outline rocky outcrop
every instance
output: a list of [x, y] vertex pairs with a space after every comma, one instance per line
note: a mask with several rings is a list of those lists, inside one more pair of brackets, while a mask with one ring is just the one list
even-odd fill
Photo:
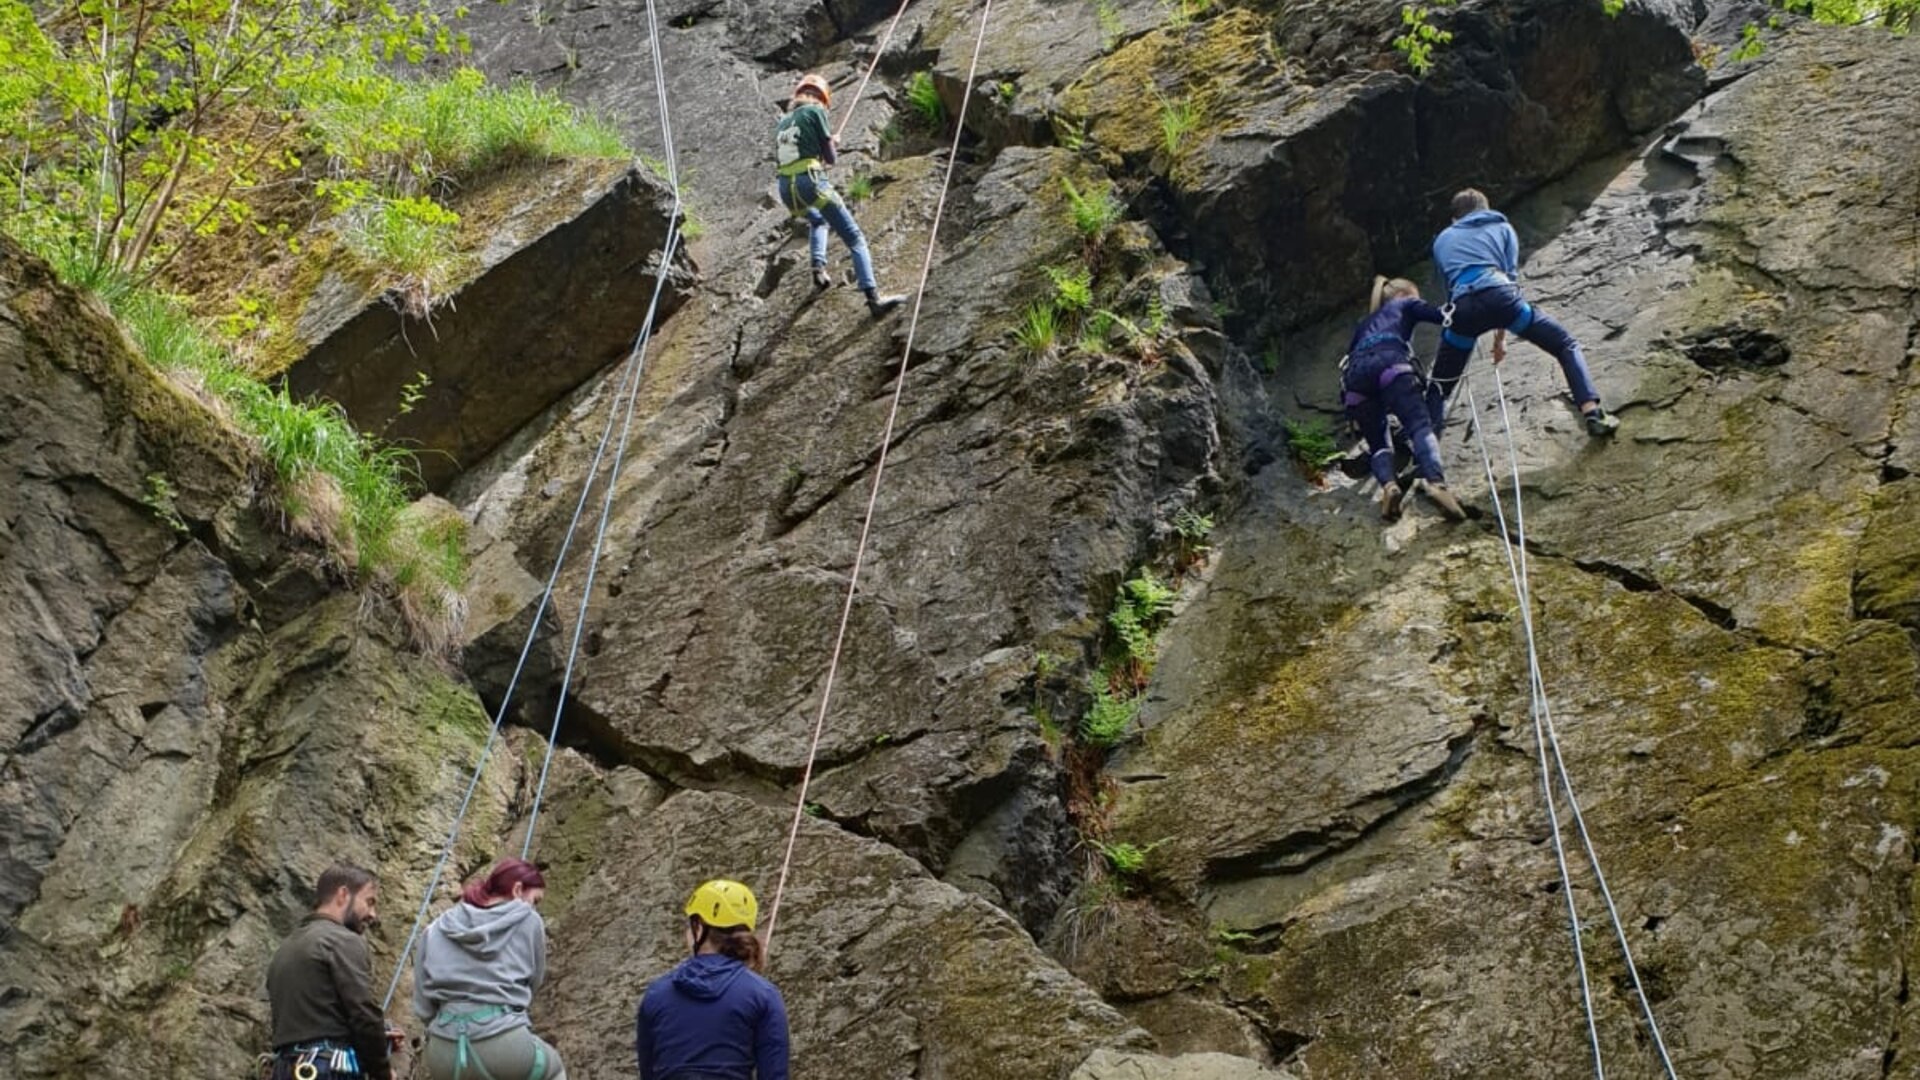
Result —
[[[359, 428], [419, 450], [420, 478], [437, 490], [473, 466], [540, 412], [628, 353], [653, 297], [672, 199], [660, 181], [636, 168], [581, 165], [531, 183], [520, 175], [493, 186], [487, 208], [461, 203], [472, 232], [485, 217], [485, 239], [473, 253], [467, 280], [426, 317], [418, 317], [342, 271], [325, 269], [296, 318], [303, 353], [284, 373], [293, 394], [336, 401]], [[659, 320], [671, 315], [686, 300], [693, 268], [680, 251], [659, 300]]]
[[[1910, 404], [1919, 297], [1920, 147], [1902, 109], [1857, 109], [1869, 86], [1912, 86], [1920, 54], [1910, 43], [1806, 31], [1773, 45], [1772, 60], [1706, 101], [1622, 173], [1526, 265], [1530, 294], [1582, 336], [1606, 398], [1627, 421], [1618, 441], [1594, 444], [1577, 429], [1556, 368], [1525, 348], [1504, 369], [1516, 432], [1545, 679], [1565, 754], [1681, 1073], [1762, 1077], [1873, 1075], [1900, 1065], [1913, 878], [1915, 651], [1900, 619], [1911, 545], [1889, 532], [1907, 496], [1893, 460]], [[1358, 492], [1305, 492], [1285, 477], [1266, 481], [1202, 598], [1173, 627], [1142, 743], [1120, 766], [1122, 835], [1157, 848], [1153, 870], [1175, 910], [1247, 938], [1218, 978], [1219, 993], [1298, 1041], [1297, 1060], [1316, 1075], [1511, 1075], [1582, 1070], [1564, 900], [1544, 834], [1511, 584], [1497, 540], [1420, 516], [1381, 535]], [[1590, 879], [1576, 863], [1575, 892], [1584, 914], [1610, 1061], [1642, 1059], [1633, 1001]], [[1479, 410], [1458, 403], [1447, 461], [1489, 525], [1478, 443], [1504, 454], [1493, 384], [1484, 367], [1473, 377]], [[1325, 399], [1327, 376], [1303, 370], [1282, 393]]]
[[[264, 1033], [263, 970], [274, 946], [305, 910], [312, 878], [332, 861], [351, 860], [381, 871], [393, 910], [416, 903], [487, 721], [475, 697], [434, 665], [388, 643], [363, 614], [361, 597], [333, 594], [319, 572], [263, 529], [251, 505], [250, 452], [205, 409], [139, 363], [103, 312], [53, 284], [47, 268], [0, 239], [0, 546], [1, 676], [10, 690], [0, 742], [0, 1066], [7, 1077], [237, 1075], [247, 1069]], [[512, 765], [506, 757], [480, 802], [469, 859], [484, 858], [499, 832]]]
[[[985, 132], [1040, 132], [1081, 145], [1114, 167], [1148, 179], [1135, 200], [1168, 234], [1176, 251], [1204, 265], [1215, 290], [1252, 334], [1278, 333], [1326, 314], [1379, 268], [1418, 260], [1454, 189], [1477, 184], [1498, 198], [1535, 187], [1660, 125], [1693, 103], [1702, 83], [1687, 36], [1700, 16], [1689, 4], [1630, 4], [1616, 17], [1587, 0], [1490, 0], [1432, 8], [1434, 23], [1453, 34], [1424, 80], [1401, 72], [1390, 41], [1404, 31], [1399, 0], [1232, 6], [1175, 22], [1156, 4], [1114, 4], [1104, 31], [1040, 40], [1058, 6], [1038, 0], [1013, 0], [994, 9], [1000, 25], [1021, 28], [997, 35], [982, 61], [984, 76], [1015, 90], [984, 101], [979, 124]], [[957, 99], [972, 45], [972, 19], [955, 9], [931, 21], [928, 38], [941, 49], [938, 66]], [[1099, 21], [1087, 10], [1065, 18]]]

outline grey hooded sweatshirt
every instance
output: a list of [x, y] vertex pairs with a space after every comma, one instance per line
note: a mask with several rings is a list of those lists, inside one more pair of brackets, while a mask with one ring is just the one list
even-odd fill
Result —
[[461, 1035], [461, 1015], [501, 1007], [500, 1014], [468, 1019], [464, 1026], [467, 1038], [477, 1040], [529, 1024], [526, 1011], [545, 974], [546, 936], [543, 920], [533, 907], [516, 899], [483, 908], [462, 901], [435, 919], [425, 934], [417, 959], [412, 1009], [419, 1018], [431, 1020], [428, 1033], [451, 1039]]

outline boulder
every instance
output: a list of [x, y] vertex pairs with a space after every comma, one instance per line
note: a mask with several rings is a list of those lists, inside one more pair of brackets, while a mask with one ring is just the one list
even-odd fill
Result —
[[[660, 181], [636, 168], [575, 167], [556, 171], [535, 183], [496, 184], [483, 245], [474, 252], [466, 280], [421, 318], [339, 269], [323, 269], [295, 322], [304, 348], [283, 375], [295, 396], [334, 401], [361, 430], [417, 449], [421, 480], [436, 491], [475, 464], [537, 414], [631, 351], [653, 299], [672, 198]], [[692, 268], [684, 250], [677, 252], [655, 318], [662, 322], [686, 300]], [[470, 201], [459, 204], [469, 219], [482, 214]]]

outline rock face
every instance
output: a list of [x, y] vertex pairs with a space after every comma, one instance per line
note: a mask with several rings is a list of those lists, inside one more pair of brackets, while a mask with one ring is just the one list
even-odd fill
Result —
[[[793, 1013], [797, 1076], [1088, 1080], [1589, 1075], [1562, 886], [1542, 806], [1521, 621], [1479, 451], [1505, 476], [1510, 416], [1546, 699], [1657, 1018], [1685, 1077], [1920, 1077], [1909, 1005], [1920, 670], [1915, 389], [1920, 348], [1920, 49], [1910, 40], [1803, 28], [1777, 34], [1760, 61], [1703, 75], [1688, 35], [1724, 40], [1738, 13], [1691, 4], [1468, 0], [1436, 16], [1457, 35], [1425, 81], [1399, 71], [1399, 4], [1244, 3], [1181, 21], [1164, 4], [998, 2], [943, 222], [930, 236], [946, 153], [897, 109], [905, 75], [924, 68], [951, 111], [960, 105], [979, 5], [915, 4], [850, 128], [847, 172], [871, 181], [856, 209], [886, 284], [908, 286], [932, 247], [925, 302], [877, 323], [845, 282], [816, 294], [797, 237], [766, 198], [766, 123], [800, 66], [823, 68], [846, 96], [891, 3], [664, 3], [659, 10], [683, 174], [706, 230], [649, 357], [591, 588], [576, 535], [513, 719], [562, 732], [533, 850], [549, 871], [553, 968], [534, 1015], [579, 1077], [629, 1076], [633, 1003], [681, 954], [677, 904], [705, 876], [739, 876], [771, 902], [898, 375], [902, 397], [769, 969]], [[388, 967], [518, 650], [618, 390], [609, 362], [638, 322], [630, 289], [602, 306], [580, 282], [643, 280], [662, 194], [634, 180], [556, 249], [501, 247], [443, 331], [428, 416], [387, 414], [420, 362], [371, 337], [305, 362], [362, 422], [458, 449], [432, 481], [495, 537], [460, 672], [399, 651], [246, 508], [246, 450], [132, 362], [99, 319], [9, 256], [0, 334], [2, 672], [15, 684], [0, 769], [0, 1074], [33, 1078], [238, 1072], [263, 1034], [259, 970], [302, 904], [300, 884], [334, 857], [377, 864], [389, 882], [377, 966]], [[1580, 335], [1621, 434], [1589, 442], [1550, 363], [1517, 346], [1498, 401], [1482, 360], [1444, 438], [1451, 481], [1475, 514], [1452, 527], [1422, 507], [1383, 531], [1365, 488], [1280, 465], [1286, 420], [1337, 408], [1332, 364], [1372, 272], [1417, 269], [1448, 192], [1476, 181], [1512, 210], [1528, 241], [1527, 290]], [[643, 5], [476, 12], [476, 57], [611, 110], [655, 153]], [[1134, 725], [1111, 753], [1080, 739], [1122, 582], [1147, 566], [1179, 586]], [[1654, 1070], [1591, 872], [1569, 840], [1603, 1048], [1616, 1075]], [[531, 793], [523, 734], [489, 775], [455, 863], [463, 873], [518, 845]], [[1084, 268], [1109, 332], [1019, 341], [1024, 316]], [[1070, 187], [1125, 199], [1117, 225], [1078, 231]], [[564, 281], [536, 269], [578, 244], [611, 270]], [[513, 360], [566, 333], [564, 371]], [[582, 654], [563, 701], [560, 672], [576, 629]], [[1176, 139], [1160, 111], [1186, 102], [1194, 116]], [[505, 338], [500, 313], [536, 313]]]
[[[1854, 107], [1871, 86], [1912, 84], [1920, 54], [1911, 43], [1806, 32], [1775, 45], [1773, 60], [1704, 102], [1617, 178], [1526, 267], [1530, 294], [1583, 338], [1604, 393], [1627, 424], [1613, 443], [1589, 443], [1572, 417], [1557, 370], [1529, 349], [1507, 364], [1548, 698], [1614, 894], [1681, 1073], [1741, 1077], [1868, 1076], [1902, 1064], [1903, 977], [1912, 949], [1915, 657], [1903, 587], [1914, 565], [1910, 543], [1887, 531], [1906, 506], [1902, 427], [1912, 399], [1920, 145], [1903, 117]], [[1358, 494], [1301, 495], [1279, 481], [1173, 632], [1143, 744], [1122, 762], [1121, 835], [1164, 842], [1155, 875], [1200, 924], [1251, 935], [1245, 955], [1221, 970], [1220, 993], [1299, 1039], [1298, 1061], [1317, 1075], [1526, 1075], [1582, 1071], [1564, 900], [1544, 837], [1513, 594], [1497, 540], [1425, 517], [1380, 536]], [[1599, 992], [1602, 1042], [1612, 1062], [1645, 1061], [1634, 1003], [1590, 878], [1576, 858], [1575, 889]], [[1450, 430], [1448, 464], [1488, 521], [1476, 435]], [[1474, 374], [1475, 422], [1505, 472], [1501, 418], [1486, 369]]]
[[[273, 947], [305, 911], [313, 877], [333, 861], [354, 861], [382, 873], [393, 909], [416, 903], [487, 720], [474, 696], [436, 667], [382, 641], [359, 615], [359, 597], [326, 594], [326, 583], [262, 530], [249, 506], [248, 452], [200, 406], [138, 363], [104, 313], [52, 284], [47, 268], [0, 239], [0, 468], [3, 474], [0, 676], [9, 687], [0, 768], [0, 1072], [10, 1077], [240, 1075], [264, 1038], [263, 974]], [[511, 757], [503, 758], [480, 802], [476, 829], [490, 847], [502, 819]], [[391, 952], [388, 930], [375, 949]]]

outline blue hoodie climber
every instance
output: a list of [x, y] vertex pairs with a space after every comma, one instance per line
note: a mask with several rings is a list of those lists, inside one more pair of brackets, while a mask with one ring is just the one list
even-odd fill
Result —
[[783, 1000], [773, 984], [732, 957], [712, 953], [691, 957], [647, 988], [637, 1011], [635, 1046], [641, 1080], [789, 1080], [788, 1024]]
[[1517, 277], [1519, 253], [1517, 236], [1505, 216], [1497, 211], [1479, 210], [1462, 217], [1438, 235], [1433, 244], [1433, 254], [1436, 265], [1446, 280], [1450, 299], [1478, 289], [1513, 283]]

